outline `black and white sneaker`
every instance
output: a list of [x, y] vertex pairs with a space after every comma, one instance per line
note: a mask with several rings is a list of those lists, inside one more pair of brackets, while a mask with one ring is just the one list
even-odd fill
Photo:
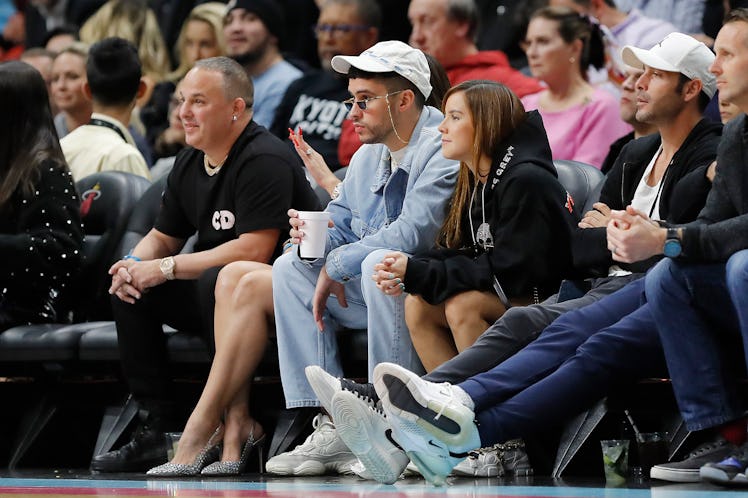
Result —
[[732, 444], [720, 437], [714, 441], [700, 445], [683, 460], [676, 462], [671, 462], [653, 466], [650, 471], [650, 478], [673, 482], [685, 483], [701, 481], [700, 472], [701, 467], [709, 463], [719, 462], [726, 458], [736, 450], [736, 446]]
[[748, 443], [745, 443], [734, 452], [719, 462], [708, 463], [701, 467], [700, 472], [700, 476], [702, 480], [725, 486], [748, 486], [748, 477], [746, 474], [748, 467]]
[[379, 398], [372, 384], [363, 384], [344, 378], [336, 378], [317, 365], [310, 365], [305, 368], [305, 373], [308, 381], [318, 398], [322, 406], [328, 413], [332, 413], [332, 399], [335, 394], [343, 390], [351, 391], [371, 406], [376, 406]]
[[366, 401], [353, 392], [342, 390], [333, 396], [331, 413], [335, 421], [338, 434], [343, 441], [364, 467], [367, 472], [354, 472], [360, 476], [369, 477], [381, 483], [390, 484], [396, 482], [408, 464], [409, 459], [405, 452], [393, 438], [391, 429], [382, 411], [373, 407]]

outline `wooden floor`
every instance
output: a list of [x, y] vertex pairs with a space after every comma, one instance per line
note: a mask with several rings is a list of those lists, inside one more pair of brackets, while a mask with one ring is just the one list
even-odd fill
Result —
[[421, 479], [412, 478], [404, 479], [393, 485], [381, 485], [351, 477], [287, 478], [269, 478], [265, 476], [248, 474], [239, 479], [147, 479], [142, 475], [92, 475], [87, 471], [63, 470], [23, 471], [13, 472], [0, 470], [0, 497], [105, 497], [150, 496], [211, 497], [341, 498], [425, 498], [449, 496], [466, 497], [586, 498], [591, 497], [622, 498], [700, 498], [748, 496], [748, 490], [732, 490], [699, 484], [671, 484], [646, 480], [631, 482], [622, 487], [607, 487], [599, 480], [554, 480], [538, 477], [512, 481], [494, 478], [450, 478], [448, 485], [441, 488], [430, 486]]

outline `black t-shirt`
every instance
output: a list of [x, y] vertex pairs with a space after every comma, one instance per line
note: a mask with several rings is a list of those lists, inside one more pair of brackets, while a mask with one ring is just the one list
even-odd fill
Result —
[[[319, 210], [319, 201], [305, 177], [300, 160], [280, 140], [252, 121], [235, 142], [222, 168], [217, 174], [210, 176], [205, 172], [203, 152], [190, 147], [180, 152], [168, 178], [155, 228], [169, 236], [185, 239], [198, 232], [195, 251], [208, 250], [239, 237], [243, 233], [266, 229], [280, 229], [282, 234], [288, 227], [288, 209]], [[274, 254], [280, 254], [282, 236]]]

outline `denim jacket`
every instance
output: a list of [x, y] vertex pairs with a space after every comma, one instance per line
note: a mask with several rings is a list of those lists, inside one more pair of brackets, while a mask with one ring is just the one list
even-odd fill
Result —
[[329, 229], [326, 250], [326, 270], [331, 279], [343, 282], [360, 275], [362, 262], [371, 251], [379, 249], [390, 249], [410, 254], [432, 248], [445, 215], [456, 181], [460, 163], [443, 158], [441, 151], [441, 138], [437, 128], [443, 117], [436, 108], [425, 106], [408, 145], [402, 164], [392, 173], [390, 163], [390, 151], [382, 144], [364, 144], [353, 156], [338, 198], [330, 203], [327, 209], [335, 226]]

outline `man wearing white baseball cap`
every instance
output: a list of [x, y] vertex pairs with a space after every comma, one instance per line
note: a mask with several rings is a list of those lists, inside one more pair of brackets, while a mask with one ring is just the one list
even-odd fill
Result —
[[[349, 77], [348, 91], [353, 96], [345, 102], [355, 131], [364, 145], [353, 156], [338, 197], [327, 206], [334, 226], [328, 229], [325, 257], [314, 260], [303, 260], [295, 249], [277, 259], [273, 267], [273, 299], [281, 376], [287, 408], [317, 408], [320, 404], [304, 375], [306, 365], [320, 365], [335, 377], [343, 374], [335, 333], [342, 327], [368, 329], [368, 358], [370, 379], [375, 365], [387, 360], [421, 372], [422, 367], [412, 346], [404, 318], [404, 296], [392, 297], [380, 292], [371, 278], [375, 266], [393, 249], [410, 254], [431, 248], [435, 241], [457, 178], [458, 163], [445, 159], [441, 153], [441, 136], [437, 128], [443, 117], [437, 109], [424, 105], [431, 91], [429, 66], [423, 52], [398, 41], [379, 42], [358, 56], [335, 56], [332, 60], [332, 69]], [[294, 450], [271, 458], [266, 465], [267, 472], [279, 475], [314, 475], [332, 472], [350, 473], [350, 466], [357, 461], [337, 434], [330, 418], [321, 413], [315, 417], [315, 432]], [[292, 242], [299, 243], [304, 229], [296, 211], [289, 211]]]

